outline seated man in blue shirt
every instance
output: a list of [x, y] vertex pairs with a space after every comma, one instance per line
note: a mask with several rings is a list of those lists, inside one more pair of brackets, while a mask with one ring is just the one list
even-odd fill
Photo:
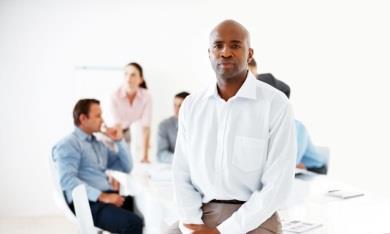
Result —
[[132, 201], [131, 197], [123, 197], [118, 194], [118, 186], [110, 183], [109, 179], [105, 172], [108, 169], [116, 170], [128, 173], [132, 170], [132, 163], [131, 158], [128, 152], [126, 143], [122, 139], [122, 132], [114, 128], [109, 128], [104, 133], [113, 140], [117, 146], [117, 152], [112, 151], [101, 142], [96, 140], [93, 134], [100, 131], [103, 123], [102, 114], [99, 101], [95, 99], [83, 99], [78, 101], [73, 110], [73, 116], [75, 127], [74, 131], [56, 144], [53, 149], [53, 160], [57, 163], [60, 183], [70, 208], [74, 211], [72, 195], [72, 191], [78, 184], [85, 184], [93, 218], [94, 225], [105, 230], [116, 233], [136, 233], [142, 234], [143, 220], [132, 212]]
[[[316, 148], [311, 141], [310, 137], [307, 130], [301, 121], [295, 120], [298, 153], [297, 158], [297, 168], [304, 169], [321, 174], [327, 174], [327, 167], [325, 163], [325, 157], [318, 152]], [[257, 74], [257, 64], [254, 58], [248, 63], [248, 67], [253, 74], [257, 77], [257, 79], [270, 85], [282, 92], [289, 98], [290, 96], [290, 88], [287, 84], [282, 81], [275, 78], [271, 73], [261, 74]]]
[[311, 141], [309, 134], [307, 130], [303, 124], [299, 120], [295, 120], [296, 133], [297, 137], [297, 147], [298, 151], [297, 162], [297, 168], [306, 169], [313, 172], [321, 174], [327, 174], [327, 167], [325, 163], [326, 160], [324, 156], [319, 153], [316, 148]]
[[188, 92], [181, 92], [176, 94], [174, 98], [174, 115], [160, 122], [158, 129], [157, 150], [157, 158], [160, 163], [172, 163], [176, 140], [178, 128], [178, 116], [181, 104], [184, 100], [189, 94]]

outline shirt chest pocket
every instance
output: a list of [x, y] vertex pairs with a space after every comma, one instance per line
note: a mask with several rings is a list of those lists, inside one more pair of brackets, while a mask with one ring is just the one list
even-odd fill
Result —
[[262, 164], [265, 158], [267, 150], [267, 142], [265, 139], [248, 137], [240, 136], [236, 136], [234, 141], [233, 160], [233, 164], [240, 169], [245, 172], [249, 172], [261, 169], [263, 165]]

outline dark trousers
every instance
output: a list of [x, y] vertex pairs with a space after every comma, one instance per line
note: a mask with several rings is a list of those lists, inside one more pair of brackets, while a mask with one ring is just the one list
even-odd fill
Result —
[[[124, 203], [121, 208], [114, 205], [100, 202], [89, 202], [93, 219], [94, 225], [102, 229], [113, 233], [128, 234], [142, 234], [143, 221], [140, 217], [133, 213], [133, 197], [127, 196]], [[74, 213], [74, 207], [73, 202], [68, 206]]]
[[311, 167], [313, 168], [307, 168], [308, 171], [314, 172], [319, 174], [323, 174], [326, 175], [328, 170], [327, 166], [325, 164], [324, 166], [317, 168]]

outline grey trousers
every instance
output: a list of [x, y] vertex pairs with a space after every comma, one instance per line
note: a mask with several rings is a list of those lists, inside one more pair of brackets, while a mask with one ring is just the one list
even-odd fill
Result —
[[[213, 203], [206, 203], [208, 204], [203, 204], [202, 208], [203, 214], [202, 219], [205, 224], [210, 227], [216, 227], [231, 216], [234, 212], [238, 210], [241, 206], [240, 204]], [[282, 234], [282, 226], [277, 212], [276, 212], [257, 228], [247, 233], [249, 234]], [[171, 227], [163, 233], [170, 234], [174, 234], [181, 233], [178, 227], [177, 223]], [[236, 234], [241, 234], [240, 232]]]
[[[208, 204], [203, 204], [202, 208], [203, 214], [202, 219], [205, 224], [210, 227], [216, 227], [231, 216], [235, 212], [242, 206], [239, 204], [214, 203], [206, 203]], [[275, 213], [257, 228], [247, 233], [250, 234], [278, 234], [282, 233], [282, 228], [280, 220], [278, 215], [275, 211]]]
[[123, 130], [123, 138], [124, 138], [126, 143], [130, 144], [131, 140], [130, 128], [127, 128]]

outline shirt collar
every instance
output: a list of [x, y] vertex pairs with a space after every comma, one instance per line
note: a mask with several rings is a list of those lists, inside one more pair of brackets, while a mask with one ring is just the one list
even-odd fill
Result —
[[121, 86], [119, 90], [119, 93], [122, 98], [125, 98], [127, 95], [126, 90], [124, 86]]
[[[240, 97], [250, 99], [256, 99], [257, 95], [256, 94], [256, 79], [251, 72], [250, 73], [249, 70], [246, 78], [244, 82], [234, 97], [235, 98]], [[207, 89], [205, 98], [214, 97], [220, 98], [219, 94], [218, 93], [217, 86], [215, 83], [214, 85]]]
[[94, 137], [92, 134], [88, 134], [78, 127], [76, 127], [74, 132], [76, 136], [82, 140], [91, 141], [95, 138]]
[[[123, 98], [127, 98], [127, 93], [126, 88], [125, 86], [121, 86], [119, 92], [120, 96]], [[143, 88], [139, 88], [136, 94], [136, 98], [142, 98], [142, 94], [141, 93]]]

